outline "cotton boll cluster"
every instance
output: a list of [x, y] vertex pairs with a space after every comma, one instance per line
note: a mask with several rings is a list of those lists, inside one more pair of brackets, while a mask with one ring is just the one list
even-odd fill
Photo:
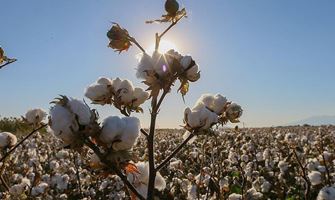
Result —
[[192, 58], [192, 57], [187, 55], [183, 56], [174, 50], [172, 49], [164, 54], [154, 51], [151, 56], [145, 53], [142, 56], [138, 65], [137, 70], [137, 78], [144, 79], [144, 83], [149, 86], [149, 90], [152, 90], [152, 96], [156, 95], [161, 88], [167, 90], [176, 79], [180, 79], [181, 85], [179, 89], [184, 96], [187, 93], [189, 81], [193, 82], [197, 81], [200, 77], [199, 67]]
[[121, 118], [117, 116], [112, 116], [105, 119], [102, 124], [103, 127], [101, 133], [99, 137], [102, 142], [109, 145], [116, 151], [123, 150], [127, 150], [131, 149], [136, 142], [137, 139], [139, 135], [140, 129], [140, 122], [138, 118], [132, 117], [125, 117]]
[[[149, 180], [149, 163], [147, 162], [139, 162], [135, 164], [137, 168], [138, 172], [139, 173], [129, 173], [127, 177], [130, 182], [132, 183], [142, 196], [146, 197], [147, 195], [147, 191]], [[165, 180], [162, 175], [158, 172], [156, 175], [155, 184], [155, 188], [160, 191], [164, 190], [166, 186], [166, 184]]]
[[112, 104], [118, 108], [123, 110], [128, 109], [137, 111], [136, 109], [142, 104], [149, 98], [149, 93], [138, 87], [134, 87], [132, 83], [128, 80], [123, 80], [119, 78], [114, 79], [104, 78], [106, 77], [101, 77], [94, 83], [86, 88], [85, 92], [85, 96], [91, 100], [95, 104], [105, 105], [106, 104]]
[[186, 124], [185, 128], [190, 131], [195, 130], [205, 130], [220, 122], [220, 123], [224, 124], [228, 122], [228, 120], [232, 122], [239, 122], [238, 119], [242, 114], [242, 110], [240, 106], [234, 103], [228, 102], [226, 98], [219, 94], [214, 95], [210, 94], [203, 94], [198, 100], [196, 104], [192, 109], [186, 108], [184, 112], [184, 121]]
[[5, 148], [9, 148], [14, 146], [17, 142], [17, 137], [13, 134], [9, 132], [0, 132], [0, 148], [4, 149]]
[[47, 115], [45, 111], [41, 109], [37, 108], [35, 109], [28, 110], [26, 114], [25, 113], [25, 117], [24, 119], [30, 124], [36, 126], [41, 123], [45, 119]]
[[67, 145], [74, 143], [79, 136], [78, 133], [81, 127], [89, 126], [92, 122], [91, 120], [93, 115], [89, 107], [83, 102], [79, 100], [72, 98], [64, 97], [57, 102], [56, 101], [54, 106], [50, 110], [49, 121], [49, 125], [51, 130], [53, 134], [59, 138]]

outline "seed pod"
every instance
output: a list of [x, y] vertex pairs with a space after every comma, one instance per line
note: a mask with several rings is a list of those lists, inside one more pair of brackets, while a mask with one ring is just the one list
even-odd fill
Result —
[[177, 15], [176, 14], [179, 9], [179, 5], [177, 1], [175, 0], [167, 0], [165, 4], [165, 9], [169, 15], [173, 16]]

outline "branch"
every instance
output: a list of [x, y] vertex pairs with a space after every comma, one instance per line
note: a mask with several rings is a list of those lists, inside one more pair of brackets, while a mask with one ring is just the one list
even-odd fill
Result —
[[145, 49], [138, 43], [136, 39], [130, 36], [129, 37], [130, 41], [134, 43], [143, 53], [146, 53]]
[[94, 153], [98, 156], [101, 161], [102, 162], [108, 166], [111, 171], [117, 174], [128, 188], [141, 200], [145, 200], [145, 199], [136, 189], [128, 180], [126, 176], [112, 163], [109, 160], [105, 159], [105, 155], [102, 153], [100, 151], [99, 147], [98, 147], [88, 139], [86, 141], [85, 139], [85, 144], [94, 151]]
[[47, 124], [45, 124], [39, 127], [40, 128], [35, 129], [25, 137], [10, 150], [0, 159], [0, 163], [1, 162], [7, 157], [18, 147], [26, 140], [36, 132], [47, 126]]
[[145, 136], [146, 136], [146, 139], [149, 135], [144, 129], [140, 129], [141, 133]]
[[162, 169], [162, 168], [166, 166], [166, 165], [176, 154], [180, 152], [184, 146], [188, 143], [188, 141], [192, 139], [195, 135], [196, 134], [192, 133], [175, 149], [161, 164], [160, 164], [155, 168], [156, 172], [157, 172]]
[[76, 175], [78, 184], [79, 192], [80, 192], [80, 196], [83, 197], [83, 193], [82, 191], [80, 178], [79, 169], [77, 163], [76, 154], [75, 156], [76, 152], [74, 150], [73, 153], [73, 162], [75, 166], [76, 171]]
[[8, 60], [5, 64], [0, 65], [0, 69], [1, 69], [7, 65], [8, 65], [17, 61], [17, 59], [12, 59]]

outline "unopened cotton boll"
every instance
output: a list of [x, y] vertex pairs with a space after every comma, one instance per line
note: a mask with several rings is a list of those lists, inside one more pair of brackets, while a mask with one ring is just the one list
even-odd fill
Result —
[[136, 100], [132, 102], [132, 105], [136, 107], [140, 106], [142, 104], [149, 98], [150, 94], [142, 89], [143, 88], [135, 88], [133, 94], [133, 99], [134, 99]]
[[317, 185], [321, 184], [322, 180], [322, 177], [320, 172], [318, 171], [313, 171], [309, 173], [308, 174], [308, 178], [309, 178], [312, 185]]
[[334, 200], [335, 198], [335, 187], [333, 186], [329, 186], [331, 187], [326, 187], [322, 188], [318, 194], [317, 199], [318, 200]]
[[9, 132], [1, 132], [0, 135], [0, 148], [8, 148], [14, 146], [17, 142], [17, 137], [13, 134]]
[[46, 113], [44, 110], [37, 108], [35, 109], [28, 110], [26, 114], [25, 113], [25, 118], [29, 124], [37, 125], [38, 124], [44, 120], [45, 119], [47, 114]]

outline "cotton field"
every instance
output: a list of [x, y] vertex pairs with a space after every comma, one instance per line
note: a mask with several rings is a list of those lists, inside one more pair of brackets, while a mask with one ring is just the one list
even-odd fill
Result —
[[[170, 161], [168, 165], [160, 170], [159, 178], [156, 178], [156, 198], [161, 199], [301, 199], [307, 199], [330, 200], [335, 198], [335, 162], [334, 158], [335, 140], [335, 126], [314, 127], [302, 126], [300, 127], [262, 128], [254, 129], [228, 129], [216, 131], [210, 136], [200, 136], [190, 141], [178, 155]], [[70, 149], [62, 148], [62, 143], [50, 133], [38, 132], [20, 146], [4, 161], [1, 167], [2, 176], [1, 193], [1, 199], [131, 199], [131, 194], [119, 177], [114, 174], [100, 170], [93, 152], [88, 148], [84, 148], [79, 152]], [[183, 130], [159, 130], [155, 144], [156, 156], [156, 163], [161, 163], [183, 140]], [[146, 166], [147, 154], [145, 137], [141, 135], [134, 149], [134, 158], [132, 162], [137, 163], [137, 169], [141, 176], [147, 176]], [[129, 180], [136, 178], [128, 176]], [[138, 178], [144, 180], [148, 177]]]

